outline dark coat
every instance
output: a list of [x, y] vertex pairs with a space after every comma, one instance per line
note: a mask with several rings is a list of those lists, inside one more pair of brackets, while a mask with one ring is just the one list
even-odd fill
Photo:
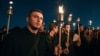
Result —
[[2, 56], [45, 56], [45, 37], [42, 33], [42, 35], [39, 33], [36, 35], [32, 33], [25, 27], [26, 28], [24, 28], [21, 30], [17, 32], [9, 34], [4, 40], [2, 43]]

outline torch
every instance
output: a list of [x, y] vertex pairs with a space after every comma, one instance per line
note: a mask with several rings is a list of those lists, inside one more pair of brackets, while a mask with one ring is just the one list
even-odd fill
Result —
[[[61, 46], [61, 32], [63, 31], [61, 31], [63, 23], [64, 13], [63, 4], [61, 7], [60, 5], [58, 9], [59, 9], [58, 17], [59, 25], [59, 46]], [[60, 56], [60, 54], [58, 55]]]
[[98, 31], [100, 28], [98, 25], [97, 30], [97, 40], [98, 38]]
[[92, 27], [93, 32], [95, 29], [95, 27]]
[[68, 21], [68, 23], [69, 25], [72, 19], [72, 14], [69, 14]]
[[61, 45], [61, 29], [63, 20], [64, 14], [63, 5], [61, 6], [59, 6], [59, 11], [58, 15], [59, 27], [59, 45]]
[[80, 25], [80, 18], [78, 17], [76, 21], [78, 26], [77, 25], [78, 29], [78, 32], [79, 38], [78, 44], [80, 47], [81, 43], [80, 32], [79, 23]]
[[10, 20], [10, 18], [12, 14], [12, 10], [13, 8], [12, 7], [13, 1], [9, 1], [10, 7], [9, 5], [8, 14], [8, 18], [7, 25], [7, 29], [6, 34], [10, 33], [9, 32]]
[[[70, 25], [70, 23], [72, 19], [72, 14], [69, 14], [68, 21], [69, 27]], [[69, 33], [70, 29], [68, 29], [67, 41], [69, 44], [69, 35], [70, 31]]]
[[90, 29], [92, 24], [92, 20], [89, 20], [88, 24], [89, 26], [89, 39], [90, 37]]
[[75, 28], [76, 24], [77, 23], [73, 22], [73, 27], [75, 32]]
[[54, 23], [56, 23], [56, 20], [53, 20]]
[[76, 21], [77, 21], [78, 27], [78, 33], [80, 37], [80, 29], [79, 28], [80, 18], [78, 17]]

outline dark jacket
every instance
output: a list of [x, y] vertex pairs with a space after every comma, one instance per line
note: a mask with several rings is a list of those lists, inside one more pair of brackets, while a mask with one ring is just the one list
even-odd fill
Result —
[[26, 27], [21, 30], [17, 32], [9, 34], [7, 37], [5, 37], [4, 41], [2, 43], [2, 56], [45, 56], [45, 37], [42, 33], [42, 36], [41, 33], [36, 34], [38, 35], [31, 33]]

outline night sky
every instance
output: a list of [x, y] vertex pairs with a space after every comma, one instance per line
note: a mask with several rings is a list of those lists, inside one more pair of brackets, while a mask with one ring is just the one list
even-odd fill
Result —
[[[93, 26], [95, 27], [100, 26], [100, 0], [13, 0], [13, 6], [12, 4], [13, 8], [13, 15], [11, 15], [10, 25], [10, 29], [16, 26], [18, 26], [22, 28], [26, 25], [26, 17], [28, 13], [31, 9], [39, 9], [43, 11], [44, 17], [45, 26], [48, 30], [48, 24], [54, 20], [54, 19], [57, 20], [58, 18], [57, 14], [58, 12], [58, 7], [59, 5], [63, 5], [64, 7], [65, 12], [64, 15], [64, 21], [66, 24], [68, 16], [71, 12], [73, 14], [72, 21], [73, 22], [75, 22], [78, 16], [79, 18], [80, 16], [80, 23], [87, 27], [88, 25], [88, 21], [91, 20], [93, 21], [92, 27]], [[1, 28], [7, 24], [8, 14], [7, 15], [7, 10], [9, 6], [9, 0], [0, 0], [0, 28]]]

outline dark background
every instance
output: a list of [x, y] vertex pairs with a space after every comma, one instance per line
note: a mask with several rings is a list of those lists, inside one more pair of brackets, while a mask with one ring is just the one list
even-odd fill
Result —
[[[63, 5], [64, 7], [65, 12], [64, 15], [64, 21], [67, 22], [68, 15], [71, 13], [73, 14], [72, 22], [75, 22], [78, 16], [79, 18], [80, 16], [80, 21], [81, 19], [80, 23], [87, 27], [88, 27], [88, 21], [91, 20], [93, 21], [92, 27], [93, 26], [95, 27], [100, 26], [100, 0], [13, 0], [13, 15], [11, 16], [10, 25], [10, 29], [16, 26], [18, 26], [22, 28], [23, 27], [26, 25], [26, 17], [28, 13], [31, 9], [39, 9], [43, 11], [44, 15], [44, 18], [45, 26], [48, 30], [48, 24], [55, 19], [56, 21], [58, 18], [57, 14], [58, 12], [58, 7], [59, 5]], [[6, 26], [8, 17], [7, 11], [9, 6], [9, 0], [0, 0], [0, 28], [3, 28], [1, 27]]]

